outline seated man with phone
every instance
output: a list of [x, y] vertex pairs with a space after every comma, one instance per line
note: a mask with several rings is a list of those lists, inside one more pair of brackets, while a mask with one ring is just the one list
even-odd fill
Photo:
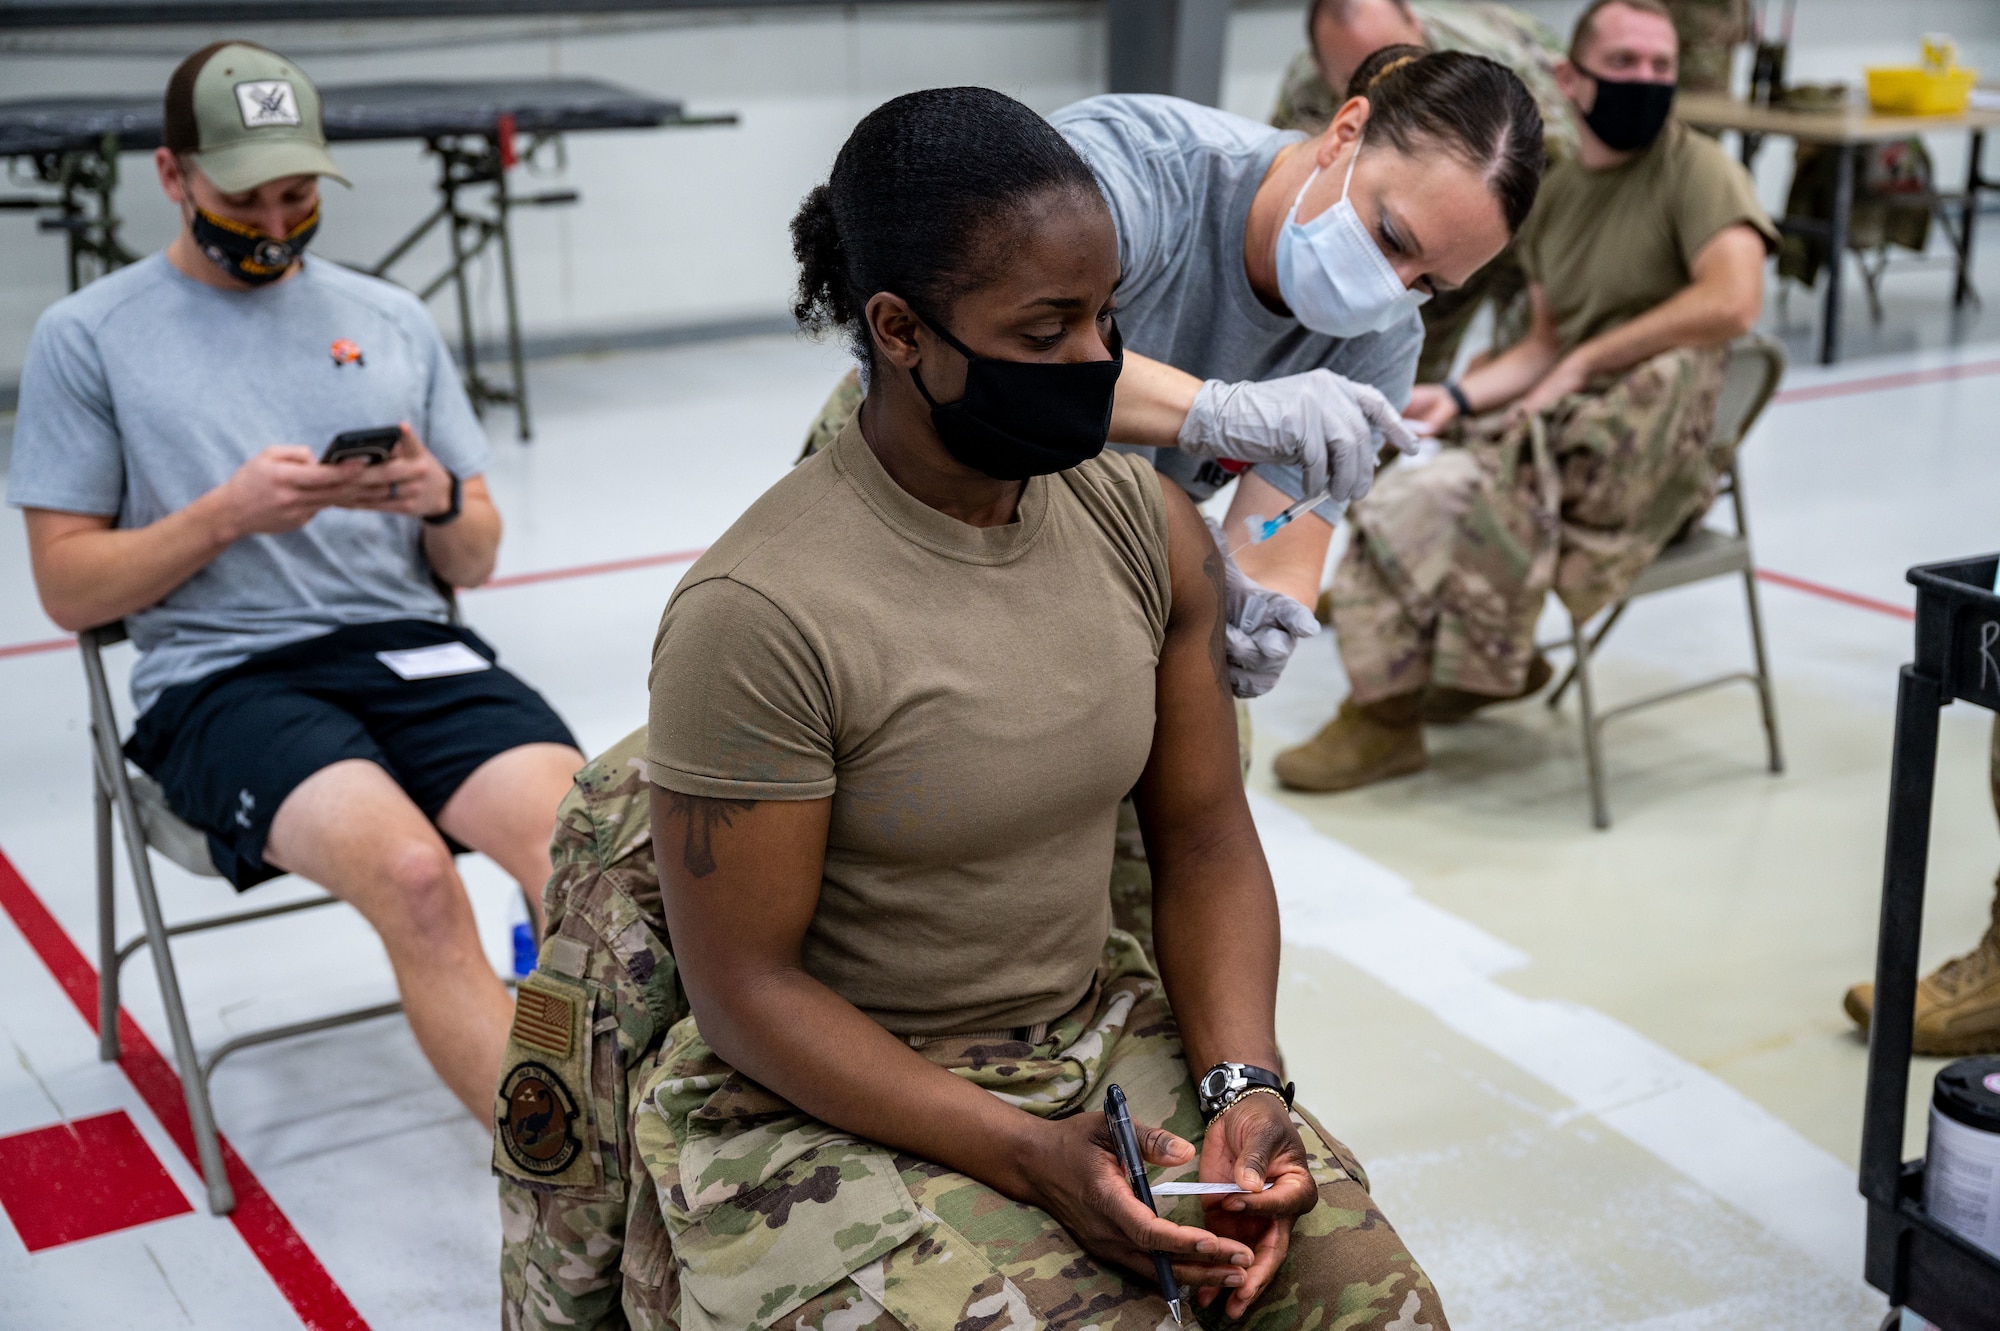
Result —
[[483, 480], [488, 445], [423, 304], [392, 284], [301, 254], [319, 222], [319, 177], [341, 178], [326, 151], [314, 86], [282, 56], [245, 43], [224, 43], [190, 55], [169, 81], [158, 177], [184, 224], [166, 248], [55, 303], [38, 319], [22, 376], [8, 499], [24, 510], [37, 588], [49, 616], [71, 631], [123, 619], [141, 655], [130, 682], [139, 717], [126, 752], [161, 783], [176, 814], [207, 833], [216, 864], [239, 890], [289, 870], [354, 904], [382, 936], [415, 1034], [442, 1079], [476, 1116], [489, 1117], [513, 1004], [484, 954], [453, 858], [454, 844], [488, 854], [540, 901], [557, 807], [582, 759], [566, 726], [532, 689], [495, 664], [495, 651], [455, 621], [449, 588], [477, 586], [492, 574], [502, 524]]

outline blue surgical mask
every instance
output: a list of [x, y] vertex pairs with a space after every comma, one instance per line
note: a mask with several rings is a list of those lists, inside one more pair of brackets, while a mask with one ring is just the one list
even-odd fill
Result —
[[1338, 204], [1307, 224], [1296, 221], [1300, 201], [1320, 171], [1316, 168], [1296, 197], [1277, 242], [1276, 261], [1279, 293], [1296, 318], [1309, 329], [1332, 337], [1351, 338], [1391, 327], [1428, 299], [1428, 293], [1407, 289], [1348, 199], [1348, 189], [1360, 150], [1357, 142]]

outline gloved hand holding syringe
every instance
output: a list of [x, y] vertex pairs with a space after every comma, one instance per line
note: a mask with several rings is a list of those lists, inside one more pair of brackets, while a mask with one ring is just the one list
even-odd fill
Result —
[[[1330, 498], [1329, 490], [1321, 490], [1294, 503], [1273, 518], [1254, 513], [1243, 519], [1248, 539], [1227, 551], [1232, 558], [1248, 547], [1268, 540], [1298, 517], [1315, 509]], [[1435, 429], [1427, 423], [1405, 418], [1402, 422], [1416, 437], [1425, 438], [1435, 435]], [[1404, 452], [1393, 443], [1383, 445], [1378, 456], [1378, 463], [1385, 463]]]

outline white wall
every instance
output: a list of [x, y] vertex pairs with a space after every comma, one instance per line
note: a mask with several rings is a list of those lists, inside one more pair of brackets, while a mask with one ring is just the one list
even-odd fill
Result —
[[[1002, 88], [1045, 112], [1104, 88], [1105, 48], [1100, 7], [1080, 0], [722, 13], [269, 25], [232, 29], [184, 26], [0, 34], [0, 97], [159, 89], [183, 53], [223, 36], [244, 36], [288, 53], [323, 83], [400, 78], [589, 75], [687, 102], [691, 109], [739, 111], [738, 127], [572, 135], [566, 165], [521, 187], [567, 185], [583, 192], [580, 206], [518, 214], [516, 236], [525, 320], [531, 335], [558, 336], [644, 330], [782, 315], [793, 279], [785, 226], [800, 196], [824, 174], [854, 120], [887, 97], [912, 88], [964, 81]], [[2000, 74], [2000, 4], [1992, 0], [1802, 0], [1792, 66], [1799, 77], [1859, 77], [1860, 66], [1912, 56], [1920, 32], [1953, 32], [1967, 60]], [[414, 142], [340, 148], [354, 191], [332, 186], [318, 251], [352, 261], [371, 261], [430, 206], [431, 166]], [[13, 382], [35, 314], [63, 293], [60, 239], [35, 233], [27, 214], [0, 213], [0, 385]], [[1229, 109], [1259, 117], [1268, 111], [1281, 70], [1301, 42], [1303, 0], [1240, 0], [1230, 33], [1224, 100]], [[143, 156], [126, 156], [120, 201], [134, 249], [157, 248], [174, 224]], [[1523, 0], [1522, 6], [1565, 31], [1581, 0]], [[1781, 198], [1788, 153], [1766, 151], [1759, 180], [1770, 203]], [[1947, 182], [1963, 172], [1960, 141], [1937, 135], [1938, 162]], [[482, 284], [482, 310], [498, 312], [498, 291], [489, 272]], [[421, 258], [401, 273], [414, 282], [430, 266]]]

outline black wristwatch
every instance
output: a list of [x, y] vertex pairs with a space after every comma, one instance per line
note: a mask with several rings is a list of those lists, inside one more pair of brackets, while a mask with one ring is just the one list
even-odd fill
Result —
[[1205, 1123], [1211, 1121], [1243, 1096], [1258, 1088], [1277, 1093], [1289, 1110], [1294, 1097], [1294, 1085], [1283, 1081], [1277, 1074], [1259, 1067], [1226, 1061], [1205, 1072], [1197, 1084], [1199, 1110]]
[[424, 516], [422, 522], [435, 526], [445, 525], [457, 519], [461, 514], [462, 494], [462, 482], [456, 474], [447, 472], [450, 479], [450, 496], [448, 509], [440, 514]]
[[1454, 379], [1447, 379], [1441, 386], [1454, 403], [1461, 417], [1470, 418], [1477, 414], [1459, 382]]

